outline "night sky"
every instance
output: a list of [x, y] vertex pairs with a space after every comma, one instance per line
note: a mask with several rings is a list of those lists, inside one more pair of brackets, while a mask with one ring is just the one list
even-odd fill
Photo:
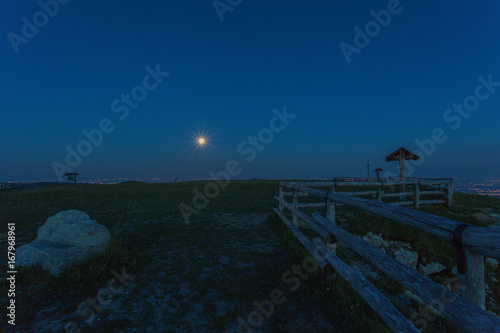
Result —
[[[45, 0], [0, 2], [0, 57], [0, 181], [57, 180], [60, 174], [70, 170], [78, 172], [83, 180], [126, 178], [142, 180], [208, 178], [210, 173], [226, 169], [228, 161], [237, 160], [242, 171], [234, 178], [327, 178], [337, 176], [366, 176], [366, 162], [397, 174], [397, 162], [386, 163], [385, 156], [402, 146], [422, 157], [407, 175], [434, 177], [500, 177], [500, 3], [496, 1], [263, 1], [259, 0], [185, 1], [66, 1]], [[198, 136], [206, 136], [207, 143], [202, 148], [195, 143]]]

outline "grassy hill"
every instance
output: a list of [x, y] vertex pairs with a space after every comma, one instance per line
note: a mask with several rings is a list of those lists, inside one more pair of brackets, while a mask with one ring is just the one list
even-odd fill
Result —
[[[64, 210], [77, 209], [86, 213], [109, 229], [112, 235], [111, 245], [106, 252], [72, 268], [55, 277], [38, 268], [19, 269], [16, 301], [18, 305], [17, 330], [48, 332], [62, 330], [70, 323], [88, 332], [123, 332], [150, 328], [154, 331], [235, 331], [250, 322], [263, 331], [389, 331], [379, 318], [349, 286], [338, 277], [328, 280], [319, 270], [300, 278], [300, 287], [294, 291], [291, 283], [284, 282], [283, 275], [302, 263], [307, 254], [283, 224], [272, 213], [274, 194], [278, 187], [278, 181], [232, 181], [195, 214], [186, 223], [179, 209], [181, 203], [195, 208], [193, 201], [198, 189], [202, 194], [208, 182], [190, 182], [163, 184], [126, 183], [109, 185], [72, 185], [0, 192], [0, 217], [4, 234], [8, 222], [16, 222], [17, 247], [32, 241], [38, 229], [48, 218]], [[347, 208], [338, 212], [338, 224], [359, 237], [372, 232], [390, 240], [407, 242], [429, 261], [438, 261], [451, 269], [432, 279], [443, 283], [452, 278], [451, 267], [455, 264], [451, 245], [387, 220]], [[500, 199], [455, 193], [453, 208], [427, 206], [421, 210], [460, 221], [485, 226], [500, 223], [495, 214], [500, 213]], [[93, 306], [115, 274], [124, 270], [131, 276], [120, 292]], [[498, 313], [498, 285], [499, 268], [488, 265], [487, 280], [490, 290], [489, 310]], [[379, 272], [379, 277], [373, 282], [397, 301], [402, 299], [403, 289]], [[276, 290], [281, 290], [283, 303], [261, 311], [260, 317], [254, 313]], [[449, 332], [455, 330], [447, 321], [438, 318], [428, 325], [427, 331]], [[339, 253], [346, 262], [360, 261], [349, 250], [340, 248]], [[7, 283], [1, 283], [0, 307], [6, 305]], [[417, 304], [408, 300], [407, 308], [401, 308], [410, 315]], [[5, 255], [0, 258], [0, 262], [5, 268]]]

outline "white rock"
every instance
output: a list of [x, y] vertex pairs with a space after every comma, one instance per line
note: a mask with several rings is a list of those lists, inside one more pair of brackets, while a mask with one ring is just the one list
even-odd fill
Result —
[[383, 244], [384, 240], [382, 239], [381, 234], [377, 235], [372, 234], [372, 232], [368, 232], [368, 234], [367, 235], [363, 237], [363, 240], [378, 248], [380, 248]]
[[390, 245], [393, 245], [400, 248], [407, 249], [411, 249], [411, 248], [410, 244], [402, 241], [394, 241], [390, 242]]
[[422, 274], [427, 275], [432, 275], [430, 274], [438, 273], [446, 269], [446, 267], [441, 264], [436, 262], [433, 262], [427, 265], [421, 265], [419, 268], [422, 273]]
[[70, 265], [71, 263], [83, 261], [91, 255], [100, 253], [104, 251], [109, 243], [110, 238], [110, 234], [106, 227], [93, 220], [85, 213], [75, 210], [64, 211], [48, 219], [46, 223], [39, 228], [37, 237], [33, 242], [19, 247], [16, 251], [16, 263], [20, 266], [31, 266], [40, 263], [41, 267], [57, 275]]
[[91, 220], [88, 215], [80, 211], [74, 210], [60, 212], [54, 216], [49, 218], [45, 224], [39, 228], [38, 233], [37, 241], [46, 241], [71, 246], [78, 246], [82, 247], [91, 246], [95, 246], [99, 247], [106, 246], [109, 241], [109, 233], [105, 227], [101, 225], [95, 220]]
[[498, 260], [497, 260], [493, 258], [486, 258], [486, 262], [487, 262], [493, 266], [495, 269], [498, 265]]
[[410, 267], [415, 268], [417, 263], [418, 255], [416, 252], [403, 249], [400, 248], [394, 251], [394, 255], [396, 259], [397, 260], [405, 264]]

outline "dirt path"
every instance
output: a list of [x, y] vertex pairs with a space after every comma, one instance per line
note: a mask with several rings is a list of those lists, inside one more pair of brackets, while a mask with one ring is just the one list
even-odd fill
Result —
[[[295, 292], [290, 291], [290, 285], [283, 282], [282, 277], [283, 273], [300, 263], [289, 257], [289, 252], [273, 229], [265, 221], [266, 215], [239, 215], [220, 213], [203, 217], [203, 221], [193, 221], [189, 224], [167, 218], [147, 223], [123, 225], [122, 231], [124, 235], [142, 233], [148, 238], [147, 246], [137, 246], [137, 251], [143, 251], [148, 259], [141, 264], [142, 270], [126, 272], [133, 276], [119, 294], [115, 294], [107, 305], [97, 311], [94, 319], [90, 321], [90, 315], [78, 316], [61, 302], [48, 302], [48, 308], [41, 311], [29, 330], [40, 332], [53, 332], [62, 330], [66, 323], [73, 321], [85, 332], [237, 332], [239, 325], [243, 333], [248, 331], [238, 318], [248, 321], [251, 313], [257, 309], [253, 303], [270, 299], [270, 293], [276, 289], [283, 291], [284, 302], [269, 310], [268, 317], [256, 314], [250, 317], [254, 324], [253, 332], [282, 330], [289, 332], [297, 331], [306, 332], [333, 330], [333, 324], [328, 321], [317, 305], [303, 303]], [[166, 232], [165, 223], [176, 224]], [[95, 286], [96, 295], [103, 286]]]

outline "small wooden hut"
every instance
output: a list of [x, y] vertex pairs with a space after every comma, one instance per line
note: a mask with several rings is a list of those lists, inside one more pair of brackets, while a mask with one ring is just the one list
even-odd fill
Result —
[[67, 178], [67, 183], [72, 183], [76, 184], [77, 182], [77, 176], [80, 174], [76, 173], [66, 173], [65, 175]]

